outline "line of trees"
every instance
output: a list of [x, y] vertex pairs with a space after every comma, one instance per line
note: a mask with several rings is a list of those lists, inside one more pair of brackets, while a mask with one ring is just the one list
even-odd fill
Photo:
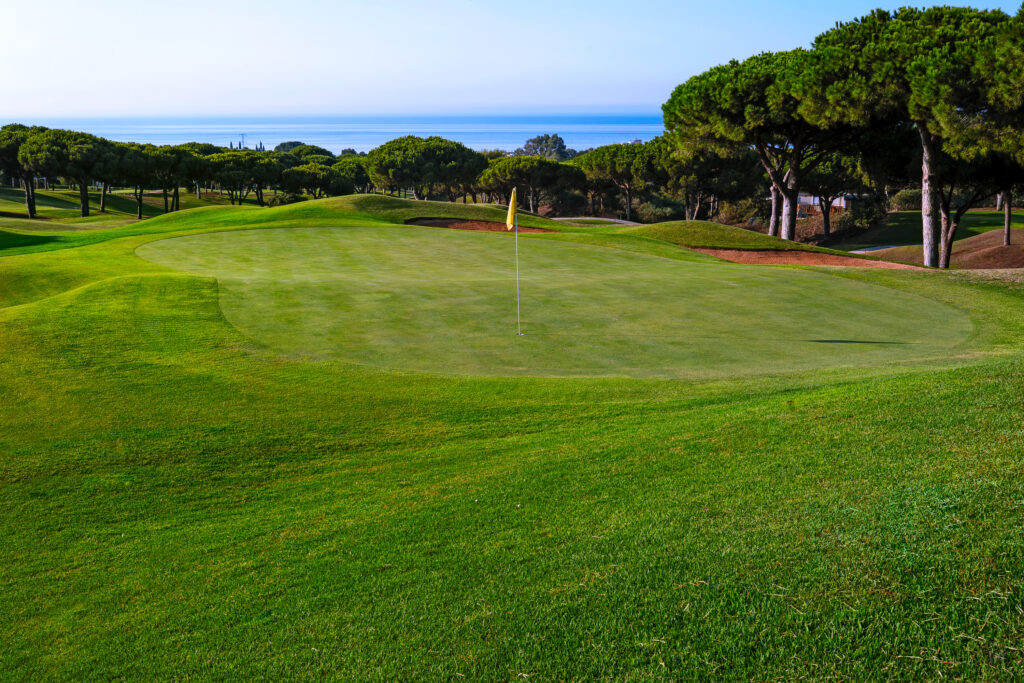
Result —
[[[83, 215], [89, 214], [89, 187], [100, 186], [100, 210], [104, 211], [109, 188], [128, 188], [141, 218], [145, 194], [155, 191], [162, 196], [164, 212], [179, 210], [182, 189], [201, 195], [207, 189], [217, 189], [234, 204], [251, 201], [261, 205], [379, 190], [415, 198], [507, 203], [513, 187], [519, 187], [527, 210], [561, 215], [615, 215], [644, 222], [706, 218], [739, 222], [762, 216], [776, 234], [782, 195], [774, 189], [756, 147], [730, 141], [713, 144], [690, 144], [676, 129], [645, 143], [607, 145], [579, 153], [569, 149], [558, 135], [537, 136], [510, 154], [499, 150], [478, 152], [445, 138], [404, 136], [362, 155], [349, 148], [337, 156], [323, 147], [290, 140], [268, 152], [198, 143], [168, 146], [113, 142], [78, 132], [10, 124], [0, 129], [0, 172], [5, 182], [24, 187], [27, 214], [35, 216], [34, 195], [36, 186], [59, 182], [79, 188]], [[821, 198], [826, 235], [830, 230], [829, 210], [836, 197], [852, 191], [874, 192], [877, 186], [867, 180], [901, 176], [894, 163], [888, 150], [893, 144], [906, 149], [905, 140], [875, 135], [877, 154], [856, 154], [831, 152], [801, 176], [801, 188]], [[744, 211], [720, 216], [723, 205], [745, 204]], [[768, 195], [774, 199], [770, 212], [765, 205]], [[787, 226], [783, 236], [792, 237], [792, 226]], [[791, 216], [792, 201], [782, 214]]]
[[62, 182], [78, 187], [82, 217], [89, 216], [89, 192], [91, 187], [100, 186], [99, 211], [105, 211], [108, 193], [111, 187], [129, 188], [136, 201], [138, 218], [142, 218], [143, 198], [147, 191], [157, 190], [161, 193], [165, 213], [180, 209], [180, 188], [187, 188], [201, 197], [205, 188], [215, 187], [227, 194], [232, 204], [241, 203], [252, 196], [261, 207], [266, 204], [265, 191], [270, 188], [295, 195], [307, 194], [315, 198], [370, 190], [370, 182], [361, 158], [354, 153], [336, 157], [326, 149], [309, 145], [297, 145], [286, 151], [261, 151], [223, 147], [202, 143], [193, 143], [171, 146], [115, 142], [77, 131], [10, 124], [0, 128], [0, 174], [8, 181], [25, 189], [26, 212], [31, 219], [36, 216], [35, 192], [40, 183]]
[[915, 175], [921, 189], [922, 237], [925, 265], [948, 267], [955, 233], [965, 212], [998, 193], [1006, 207], [1024, 172], [1024, 7], [1017, 16], [960, 7], [935, 7], [927, 9], [904, 8], [894, 12], [880, 11], [838, 26], [815, 39], [811, 49], [763, 54], [710, 69], [679, 86], [663, 107], [667, 136], [680, 154], [693, 155], [753, 150], [770, 183], [773, 203], [771, 231], [788, 240], [795, 237], [799, 193], [813, 192], [825, 200], [863, 185], [865, 178], [885, 187], [907, 185]]
[[[390, 141], [364, 155], [345, 149], [339, 157], [324, 148], [295, 141], [283, 142], [269, 152], [197, 143], [168, 146], [114, 142], [82, 132], [9, 124], [0, 129], [0, 172], [4, 181], [25, 188], [26, 213], [34, 218], [36, 186], [60, 183], [79, 188], [82, 217], [90, 214], [89, 188], [100, 187], [99, 209], [104, 212], [110, 188], [127, 188], [136, 202], [137, 216], [141, 219], [145, 194], [155, 191], [162, 195], [164, 212], [179, 210], [182, 187], [201, 196], [205, 189], [216, 188], [234, 204], [252, 200], [261, 206], [269, 203], [264, 192], [276, 189], [275, 202], [375, 191], [410, 194], [415, 198], [507, 202], [514, 187], [519, 187], [529, 211], [539, 211], [542, 204], [554, 213], [603, 212], [622, 209], [630, 219], [635, 201], [680, 185], [691, 191], [697, 182], [680, 183], [679, 173], [696, 173], [682, 160], [671, 158], [663, 138], [646, 144], [611, 145], [579, 153], [567, 148], [560, 135], [540, 135], [512, 153], [500, 151], [477, 152], [447, 138], [404, 136]], [[688, 215], [696, 216], [700, 206], [715, 194], [714, 184], [706, 182], [688, 196]], [[705, 154], [703, 161], [717, 156]]]
[[[109, 188], [127, 188], [137, 204], [137, 216], [142, 217], [144, 196], [154, 190], [162, 196], [164, 212], [179, 210], [181, 189], [201, 195], [206, 190], [217, 189], [235, 205], [250, 200], [260, 205], [373, 191], [407, 194], [413, 198], [507, 203], [514, 187], [519, 187], [526, 209], [561, 215], [618, 215], [647, 222], [676, 219], [716, 218], [725, 203], [747, 202], [748, 211], [733, 221], [761, 213], [771, 185], [755, 149], [741, 145], [706, 145], [690, 148], [668, 134], [643, 143], [609, 145], [577, 153], [568, 149], [558, 135], [536, 137], [511, 154], [499, 150], [477, 152], [449, 139], [406, 136], [392, 140], [364, 155], [345, 149], [339, 157], [324, 148], [295, 141], [282, 143], [269, 152], [197, 143], [169, 146], [113, 142], [84, 133], [11, 124], [0, 129], [0, 173], [5, 181], [25, 188], [26, 211], [33, 217], [35, 186], [60, 181], [79, 188], [83, 216], [89, 212], [89, 187], [100, 186], [100, 210], [104, 211]], [[830, 206], [836, 196], [866, 185], [863, 158], [835, 153], [807, 174], [804, 186], [821, 197], [822, 207]], [[825, 210], [825, 231], [829, 231], [828, 214]], [[269, 190], [276, 191], [270, 200], [264, 194]]]

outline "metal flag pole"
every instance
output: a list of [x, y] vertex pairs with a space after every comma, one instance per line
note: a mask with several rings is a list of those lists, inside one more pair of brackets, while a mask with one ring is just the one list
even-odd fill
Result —
[[517, 336], [522, 336], [521, 325], [520, 302], [519, 265], [518, 238], [518, 210], [514, 216], [515, 234], [516, 273], [517, 307]]

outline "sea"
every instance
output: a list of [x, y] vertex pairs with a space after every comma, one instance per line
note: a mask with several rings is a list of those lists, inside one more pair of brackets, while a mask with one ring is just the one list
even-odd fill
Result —
[[659, 114], [638, 115], [590, 114], [583, 115], [380, 117], [179, 117], [143, 118], [59, 118], [19, 121], [24, 124], [75, 129], [113, 140], [163, 145], [198, 142], [255, 148], [261, 144], [268, 150], [285, 141], [297, 141], [323, 147], [335, 153], [347, 148], [365, 152], [389, 140], [406, 135], [429, 136], [436, 135], [456, 140], [476, 150], [495, 149], [512, 151], [522, 146], [527, 139], [544, 134], [559, 134], [569, 147], [580, 151], [608, 144], [650, 140], [663, 132], [663, 120]]

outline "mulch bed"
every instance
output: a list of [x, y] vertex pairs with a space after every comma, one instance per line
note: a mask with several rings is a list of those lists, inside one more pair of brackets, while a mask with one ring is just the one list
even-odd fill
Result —
[[877, 261], [837, 255], [805, 251], [711, 249], [698, 248], [694, 250], [722, 259], [737, 263], [767, 265], [808, 265], [858, 267], [915, 270], [922, 270], [919, 266], [883, 261]]
[[[477, 220], [443, 219], [424, 218], [426, 219], [413, 219], [405, 222], [409, 225], [445, 228], [474, 231], [487, 231], [502, 232], [507, 230], [505, 223]], [[552, 230], [539, 228], [518, 226], [520, 232], [537, 233], [556, 232]]]

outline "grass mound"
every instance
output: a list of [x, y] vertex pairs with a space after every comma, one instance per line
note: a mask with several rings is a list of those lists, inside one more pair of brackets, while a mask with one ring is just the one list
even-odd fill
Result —
[[[214, 204], [159, 215], [144, 221], [136, 222], [124, 217], [114, 220], [115, 226], [107, 225], [114, 214], [97, 214], [88, 218], [58, 224], [41, 220], [15, 219], [0, 219], [0, 244], [0, 255], [11, 255], [84, 246], [117, 238], [189, 230], [226, 230], [269, 226], [278, 227], [328, 227], [391, 224], [400, 225], [415, 219], [444, 218], [504, 222], [507, 208], [497, 206], [408, 200], [376, 195], [352, 195], [296, 203], [278, 207], [236, 206]], [[560, 223], [527, 213], [520, 213], [520, 225], [558, 231], [563, 229]], [[97, 229], [83, 230], [68, 230], [70, 226], [81, 227], [84, 222]]]
[[843, 253], [806, 244], [782, 239], [752, 230], [706, 221], [674, 221], [669, 222], [623, 228], [620, 233], [657, 239], [690, 248], [761, 250], [809, 251], [823, 253]]
[[[889, 214], [884, 223], [877, 227], [843, 242], [840, 246], [844, 249], [858, 249], [879, 246], [901, 246], [922, 245], [922, 230], [921, 213], [917, 211], [902, 211]], [[960, 228], [960, 235], [973, 236], [996, 230], [1002, 230], [1004, 225], [1004, 217], [1002, 212], [979, 210], [968, 212], [963, 218]], [[1013, 211], [1012, 224], [1019, 228], [1024, 228], [1024, 211]]]
[[[962, 269], [1007, 269], [1024, 268], [1024, 229], [1016, 228], [1011, 231], [1011, 246], [1003, 246], [1003, 230], [987, 230], [968, 238], [956, 241], [953, 246], [950, 267]], [[915, 263], [923, 263], [923, 254], [920, 246], [903, 246], [871, 252], [882, 257]]]

